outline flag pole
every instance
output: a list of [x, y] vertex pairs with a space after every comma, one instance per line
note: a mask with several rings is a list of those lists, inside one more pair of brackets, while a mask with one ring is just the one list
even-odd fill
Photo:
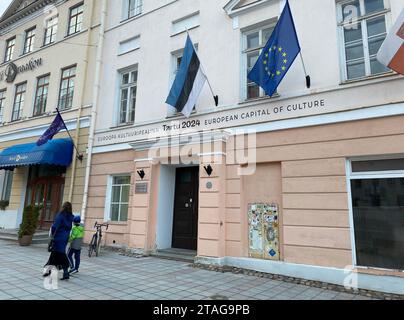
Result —
[[63, 122], [65, 128], [69, 136], [72, 141], [73, 145], [75, 148], [77, 156], [76, 156], [78, 160], [82, 161], [83, 159], [83, 154], [80, 154], [80, 153], [75, 143], [74, 142], [74, 141], [61, 115], [58, 108], [56, 108], [56, 110], [58, 114], [61, 118]]
[[[191, 39], [191, 41], [192, 45], [196, 54], [198, 57], [200, 64], [200, 65], [207, 80], [207, 82], [213, 97], [215, 102], [215, 106], [217, 107], [219, 103], [219, 96], [215, 94], [213, 90], [210, 82], [209, 79], [206, 74], [205, 69], [203, 66], [201, 59], [200, 59], [197, 51]], [[187, 35], [191, 38], [187, 27], [186, 29]]]
[[311, 86], [311, 79], [309, 75], [307, 73], [303, 57], [301, 51], [300, 52], [300, 57], [302, 62], [303, 68], [305, 74], [306, 80], [306, 86], [309, 90]]

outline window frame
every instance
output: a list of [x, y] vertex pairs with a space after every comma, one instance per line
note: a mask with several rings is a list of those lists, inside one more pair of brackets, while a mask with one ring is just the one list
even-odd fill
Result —
[[[108, 178], [107, 187], [107, 191], [105, 203], [105, 208], [104, 221], [115, 223], [128, 223], [130, 216], [129, 217], [130, 200], [132, 188], [132, 175], [129, 173], [124, 173], [120, 174], [109, 175]], [[120, 203], [112, 202], [112, 194], [114, 186], [120, 186]], [[122, 186], [129, 186], [129, 194], [128, 203], [124, 202], [121, 202], [122, 198]], [[127, 220], [121, 220], [121, 204], [128, 204], [128, 211]], [[112, 204], [119, 204], [119, 209], [118, 220], [112, 220]], [[114, 184], [114, 177], [129, 177], [129, 184]]]
[[25, 30], [24, 41], [23, 51], [22, 53], [23, 55], [28, 54], [34, 51], [35, 47], [36, 30], [36, 26], [35, 26]]
[[[139, 76], [138, 67], [137, 65], [132, 67], [124, 69], [119, 71], [118, 76], [119, 74], [119, 83], [118, 88], [119, 92], [119, 96], [117, 112], [117, 126], [121, 126], [134, 124], [136, 119], [136, 107], [138, 91], [138, 80]], [[125, 122], [122, 122], [121, 120], [123, 96], [123, 90], [128, 90], [127, 92], [126, 113]], [[132, 88], [136, 88], [135, 103], [132, 107], [133, 111], [130, 108], [130, 104], [132, 100], [131, 91]], [[129, 81], [127, 84], [123, 84], [123, 76], [129, 73]], [[136, 75], [136, 81], [132, 82], [131, 83], [132, 75], [135, 71]], [[132, 111], [133, 113], [133, 121], [129, 118]]]
[[[78, 33], [82, 31], [83, 26], [84, 8], [84, 2], [81, 2], [74, 6], [69, 9], [69, 15], [67, 32], [67, 36], [70, 36]], [[72, 14], [73, 10], [78, 9], [81, 7], [82, 8], [80, 12], [79, 10], [76, 14]], [[74, 25], [74, 32], [71, 32], [71, 29]], [[79, 24], [78, 22], [78, 18], [81, 17], [81, 20]], [[73, 25], [72, 21], [75, 20], [75, 21]], [[80, 28], [78, 28], [78, 25], [80, 25]]]
[[[4, 61], [5, 63], [13, 60], [15, 52], [16, 42], [16, 36], [13, 37], [6, 40], [6, 44], [4, 57]], [[9, 45], [13, 40], [13, 44], [11, 46]], [[10, 50], [11, 52], [8, 51]]]
[[13, 171], [9, 170], [4, 170], [3, 181], [1, 185], [0, 186], [1, 187], [0, 194], [0, 200], [10, 201], [12, 189], [13, 179]]
[[[383, 72], [372, 74], [371, 69], [371, 60], [369, 52], [369, 40], [367, 26], [367, 21], [376, 18], [384, 16], [386, 29], [385, 34], [387, 35], [391, 26], [391, 9], [389, 0], [383, 0], [384, 5], [384, 9], [382, 10], [362, 15], [355, 19], [352, 19], [352, 24], [358, 23], [361, 27], [362, 37], [361, 37], [363, 49], [363, 58], [365, 66], [365, 75], [354, 78], [348, 78], [346, 51], [346, 46], [344, 28], [351, 23], [345, 21], [344, 23], [342, 7], [355, 0], [341, 0], [337, 2], [337, 26], [339, 47], [340, 63], [340, 75], [342, 83], [355, 81], [366, 80], [371, 78], [393, 73], [390, 69]], [[365, 12], [365, 0], [359, 0], [360, 12]], [[351, 60], [360, 60], [359, 58]]]
[[349, 223], [350, 227], [351, 250], [352, 264], [354, 268], [361, 269], [368, 269], [388, 271], [394, 271], [393, 269], [379, 268], [381, 267], [366, 266], [358, 265], [357, 261], [356, 250], [356, 245], [353, 210], [352, 198], [351, 181], [355, 180], [376, 179], [385, 179], [404, 178], [404, 170], [373, 171], [365, 172], [352, 172], [352, 162], [365, 161], [390, 160], [397, 159], [404, 159], [404, 154], [398, 154], [396, 155], [386, 155], [363, 157], [357, 157], [347, 158], [345, 162], [346, 176], [346, 183], [348, 198]]
[[[122, 13], [123, 19], [124, 21], [135, 17], [141, 15], [143, 12], [143, 0], [125, 0], [123, 3], [124, 3], [123, 8], [123, 15]], [[135, 3], [133, 10], [131, 5], [132, 1]], [[135, 14], [131, 15], [132, 11]]]
[[[33, 117], [35, 117], [43, 115], [46, 111], [47, 101], [49, 92], [50, 78], [50, 73], [37, 77], [34, 105], [33, 112]], [[41, 108], [38, 113], [37, 111], [37, 102], [38, 98], [41, 98]], [[40, 84], [40, 80], [45, 79], [47, 78], [47, 82], [43, 83], [45, 84]], [[38, 95], [40, 89], [42, 89], [42, 94]], [[44, 88], [47, 88], [46, 93], [45, 95], [44, 93]]]
[[[46, 46], [51, 44], [55, 42], [56, 40], [58, 29], [59, 20], [59, 16], [57, 15], [54, 16], [50, 18], [45, 21], [44, 35], [43, 46]], [[50, 26], [49, 23], [52, 22], [52, 23]], [[48, 34], [49, 32], [50, 30], [50, 35]], [[46, 40], [49, 39], [49, 41]]]
[[[263, 30], [270, 29], [272, 28], [272, 33], [278, 21], [278, 16], [276, 19], [272, 19], [264, 22], [257, 25], [251, 26], [242, 30], [241, 31], [241, 70], [240, 93], [240, 100], [243, 102], [247, 102], [270, 97], [266, 95], [264, 90], [258, 86], [259, 90], [259, 97], [248, 98], [248, 84], [249, 82], [247, 78], [248, 72], [248, 66], [247, 66], [249, 54], [258, 51], [258, 57], [262, 53], [262, 49], [265, 47], [266, 43], [263, 43]], [[252, 48], [248, 48], [247, 40], [248, 36], [257, 32], [259, 33], [259, 40], [260, 46]]]
[[4, 111], [5, 107], [6, 95], [7, 89], [3, 89], [1, 90], [0, 91], [0, 123], [1, 125], [4, 121]]
[[[22, 114], [26, 100], [27, 85], [27, 81], [23, 82], [15, 85], [15, 90], [13, 106], [12, 113], [11, 122], [15, 122], [21, 120], [22, 116]], [[18, 114], [17, 112], [18, 117], [16, 119], [14, 116], [16, 113], [17, 97], [22, 97], [22, 99], [20, 98], [18, 102]], [[18, 88], [22, 86], [24, 86], [24, 90], [22, 91], [18, 91]]]
[[[66, 110], [70, 110], [73, 106], [73, 104], [75, 89], [76, 81], [74, 80], [73, 82], [73, 86], [70, 86], [71, 81], [71, 79], [75, 79], [76, 79], [77, 75], [77, 64], [70, 66], [62, 69], [61, 72], [60, 82], [58, 100], [58, 108], [62, 111]], [[72, 89], [71, 105], [67, 107], [62, 106], [61, 102], [62, 100], [62, 87], [63, 83], [66, 79], [68, 82], [66, 89], [68, 93], [70, 87]], [[74, 76], [72, 76], [64, 77], [64, 72], [73, 68], [75, 69]]]

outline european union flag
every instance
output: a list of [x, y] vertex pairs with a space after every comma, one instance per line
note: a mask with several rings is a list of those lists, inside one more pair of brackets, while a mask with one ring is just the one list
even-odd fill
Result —
[[248, 79], [254, 82], [264, 89], [267, 95], [272, 96], [276, 91], [279, 85], [301, 50], [298, 39], [293, 19], [288, 1], [287, 0], [285, 7], [275, 28], [272, 34], [253, 68], [248, 75]]
[[64, 122], [62, 117], [59, 112], [60, 111], [57, 111], [57, 115], [51, 125], [39, 139], [37, 142], [37, 146], [40, 146], [48, 142], [48, 141], [53, 139], [54, 135], [56, 135], [60, 130], [64, 129], [68, 130]]

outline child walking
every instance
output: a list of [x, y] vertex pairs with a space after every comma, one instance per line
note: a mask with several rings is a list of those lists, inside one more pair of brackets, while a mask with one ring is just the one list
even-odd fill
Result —
[[[74, 274], [79, 272], [80, 260], [81, 250], [83, 242], [84, 234], [84, 228], [81, 224], [81, 216], [75, 216], [73, 220], [74, 225], [69, 239], [70, 247], [68, 255], [69, 260], [71, 269], [69, 273]], [[72, 259], [74, 255], [74, 260]]]

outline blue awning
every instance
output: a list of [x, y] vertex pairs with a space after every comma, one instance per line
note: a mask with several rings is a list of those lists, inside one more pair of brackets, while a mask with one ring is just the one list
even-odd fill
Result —
[[0, 154], [0, 169], [10, 170], [16, 167], [42, 164], [47, 165], [68, 166], [72, 163], [73, 145], [71, 139], [57, 139], [48, 141], [46, 144], [38, 147], [35, 143], [17, 145], [4, 149]]

